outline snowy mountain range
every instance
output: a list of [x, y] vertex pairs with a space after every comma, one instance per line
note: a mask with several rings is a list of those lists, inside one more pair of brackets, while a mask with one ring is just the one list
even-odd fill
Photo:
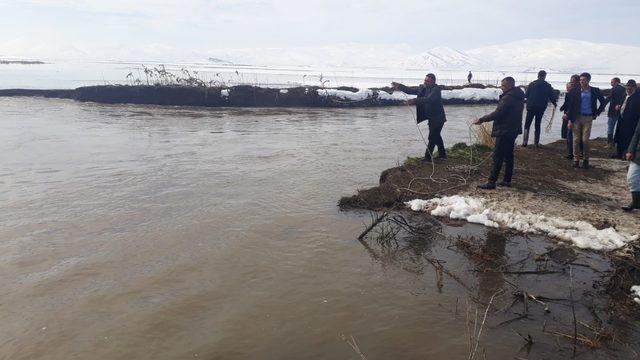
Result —
[[640, 47], [565, 39], [528, 39], [502, 44], [483, 47], [463, 51], [445, 47], [437, 47], [416, 55], [404, 46], [386, 46], [347, 44], [333, 47], [284, 49], [257, 49], [214, 51], [215, 57], [229, 62], [262, 65], [289, 65], [363, 67], [377, 67], [401, 69], [436, 70], [495, 70], [524, 72], [529, 71], [536, 71], [541, 68], [556, 72], [571, 73], [588, 69], [593, 72], [631, 74], [640, 73], [640, 68], [636, 59], [640, 58]]
[[0, 58], [14, 57], [27, 58], [54, 62], [60, 59], [153, 62], [198, 63], [227, 66], [241, 65], [299, 67], [320, 68], [324, 67], [354, 69], [386, 69], [405, 70], [504, 71], [523, 72], [536, 71], [541, 68], [554, 72], [571, 73], [589, 69], [589, 71], [610, 74], [640, 74], [640, 68], [636, 59], [640, 58], [640, 47], [566, 39], [530, 39], [466, 50], [459, 50], [442, 46], [418, 53], [406, 44], [342, 44], [318, 47], [274, 48], [215, 49], [178, 48], [159, 44], [144, 44], [134, 49], [103, 46], [97, 51], [70, 44], [65, 48], [52, 49], [46, 46], [20, 46], [16, 43], [0, 43]]

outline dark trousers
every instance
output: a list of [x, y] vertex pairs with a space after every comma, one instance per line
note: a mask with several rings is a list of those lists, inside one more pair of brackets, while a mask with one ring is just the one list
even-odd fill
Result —
[[493, 166], [489, 178], [489, 183], [496, 183], [504, 161], [505, 164], [504, 181], [511, 182], [514, 165], [514, 146], [517, 135], [497, 136], [493, 156]]
[[444, 123], [440, 123], [432, 124], [430, 120], [429, 125], [428, 146], [427, 150], [425, 153], [425, 158], [429, 158], [433, 153], [434, 149], [437, 147], [438, 151], [438, 157], [446, 157], [446, 152], [443, 140], [441, 136], [441, 132], [444, 125]]
[[528, 132], [532, 123], [535, 117], [535, 123], [534, 127], [535, 131], [534, 144], [539, 144], [541, 129], [541, 122], [545, 109], [533, 109], [531, 110], [527, 109], [525, 121], [525, 130]]

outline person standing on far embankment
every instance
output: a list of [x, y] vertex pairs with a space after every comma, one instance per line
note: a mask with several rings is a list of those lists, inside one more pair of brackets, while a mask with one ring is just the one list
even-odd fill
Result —
[[[625, 87], [622, 87], [620, 78], [615, 77], [611, 79], [611, 86], [612, 86], [610, 95], [605, 100], [605, 104], [609, 103], [608, 116], [607, 139], [607, 147], [609, 148], [613, 146], [614, 142], [614, 131], [620, 115], [619, 106], [624, 102], [626, 95]], [[616, 156], [615, 154], [611, 157], [620, 157], [621, 155]]]
[[416, 99], [407, 100], [405, 104], [412, 105], [416, 105], [416, 119], [418, 124], [424, 120], [428, 120], [429, 133], [428, 138], [428, 143], [424, 159], [426, 161], [432, 161], [433, 150], [437, 147], [438, 151], [438, 159], [446, 159], [446, 152], [443, 140], [441, 134], [446, 118], [442, 99], [440, 86], [436, 84], [436, 76], [430, 72], [425, 78], [424, 83], [417, 87], [408, 87], [402, 84], [394, 82], [391, 84], [394, 89], [402, 91], [408, 94], [418, 95]]
[[[631, 211], [635, 209], [640, 209], [640, 130], [640, 126], [636, 125], [635, 131], [630, 143], [626, 151], [625, 159], [631, 161], [629, 167], [627, 177], [628, 184], [632, 195], [632, 201], [629, 205], [621, 207], [626, 211]], [[629, 96], [626, 101], [626, 105], [629, 106]], [[627, 83], [627, 87], [631, 81], [632, 81], [635, 86], [635, 81], [630, 80]], [[637, 105], [635, 111], [638, 111]], [[626, 107], [623, 111], [627, 111]]]
[[467, 76], [468, 83], [470, 84], [472, 79], [473, 75], [471, 71], [470, 70]]
[[477, 186], [482, 189], [495, 189], [497, 180], [504, 161], [505, 165], [505, 169], [503, 181], [497, 185], [507, 187], [511, 186], [514, 164], [514, 156], [513, 152], [517, 136], [522, 133], [522, 118], [524, 107], [524, 99], [525, 95], [521, 89], [515, 86], [515, 80], [511, 77], [506, 77], [501, 82], [501, 87], [503, 91], [495, 111], [472, 122], [477, 125], [486, 122], [494, 121], [491, 137], [495, 137], [495, 146], [493, 154], [493, 166], [487, 183], [482, 185]]
[[[580, 87], [571, 91], [566, 97], [570, 97], [566, 116], [569, 122], [568, 125], [571, 129], [573, 133], [573, 143], [574, 161], [573, 166], [577, 168], [580, 167], [580, 141], [583, 145], [583, 162], [582, 167], [589, 170], [589, 155], [590, 151], [589, 142], [593, 120], [602, 112], [605, 106], [604, 99], [599, 88], [589, 86], [591, 74], [584, 72], [580, 76]], [[596, 104], [600, 101], [600, 107]]]
[[530, 83], [527, 88], [525, 95], [526, 99], [526, 107], [527, 111], [523, 136], [523, 142], [522, 146], [526, 147], [528, 142], [530, 126], [535, 116], [535, 123], [534, 146], [538, 148], [540, 138], [542, 118], [549, 102], [551, 102], [554, 106], [553, 112], [557, 105], [557, 100], [553, 88], [546, 80], [546, 72], [542, 70], [538, 72], [538, 79]]

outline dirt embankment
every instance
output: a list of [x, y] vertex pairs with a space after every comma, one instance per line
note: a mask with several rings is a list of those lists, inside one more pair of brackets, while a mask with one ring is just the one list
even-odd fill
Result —
[[382, 171], [378, 186], [360, 191], [354, 196], [341, 198], [339, 205], [342, 209], [356, 208], [376, 210], [405, 208], [404, 202], [418, 198], [423, 199], [456, 194], [482, 197], [493, 203], [498, 203], [506, 210], [524, 211], [571, 219], [576, 218], [595, 224], [606, 224], [634, 234], [640, 227], [640, 217], [638, 212], [626, 213], [620, 210], [620, 206], [628, 202], [630, 198], [626, 183], [627, 162], [609, 158], [611, 150], [605, 148], [605, 139], [597, 139], [591, 141], [591, 169], [572, 168], [572, 161], [567, 160], [564, 139], [538, 148], [517, 146], [515, 152], [515, 167], [512, 187], [486, 191], [477, 189], [477, 185], [486, 182], [492, 164], [490, 149], [470, 148], [458, 143], [448, 154], [449, 160], [424, 163], [417, 159], [409, 159], [401, 166]]
[[[284, 89], [265, 88], [247, 85], [224, 87], [163, 85], [106, 85], [104, 86], [90, 86], [67, 90], [50, 90], [10, 89], [0, 90], [0, 96], [35, 96], [53, 98], [66, 98], [86, 102], [92, 102], [112, 104], [143, 104], [185, 106], [222, 107], [316, 107], [337, 108], [360, 107], [375, 107], [403, 105], [403, 99], [389, 98], [394, 89], [388, 87], [382, 88], [371, 88], [367, 97], [353, 99], [347, 95], [358, 93], [359, 89], [348, 87], [342, 87], [335, 89], [325, 89], [315, 86], [303, 86]], [[454, 98], [443, 100], [445, 104], [474, 104], [493, 103], [497, 100], [480, 100]], [[443, 86], [443, 90], [457, 90], [465, 88], [483, 89], [487, 87], [478, 83], [464, 86]], [[338, 90], [343, 92], [339, 96], [333, 95], [322, 95], [317, 90]]]

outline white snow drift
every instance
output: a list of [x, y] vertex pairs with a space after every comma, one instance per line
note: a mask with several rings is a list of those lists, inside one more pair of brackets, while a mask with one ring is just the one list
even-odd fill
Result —
[[405, 204], [415, 211], [429, 211], [432, 216], [445, 216], [455, 219], [462, 219], [472, 223], [476, 223], [491, 227], [504, 227], [514, 229], [525, 233], [544, 234], [563, 240], [572, 242], [576, 246], [580, 248], [588, 248], [596, 250], [611, 250], [623, 247], [629, 242], [637, 239], [638, 235], [631, 235], [616, 231], [615, 228], [597, 229], [592, 225], [583, 221], [569, 221], [564, 219], [542, 215], [517, 213], [505, 211], [489, 206], [485, 199], [455, 195], [453, 196], [425, 200], [415, 199]]
[[640, 304], [640, 285], [635, 285], [631, 287], [631, 294], [633, 297], [633, 299], [636, 303]]
[[[466, 88], [454, 90], [442, 90], [442, 99], [457, 99], [470, 101], [487, 100], [498, 100], [502, 92], [500, 89], [494, 88], [479, 89], [473, 88]], [[317, 92], [320, 96], [335, 97], [341, 99], [352, 101], [362, 101], [374, 97], [374, 91], [369, 89], [361, 89], [357, 92], [353, 92], [344, 90], [330, 89], [318, 89]], [[404, 101], [404, 100], [416, 98], [416, 95], [410, 95], [400, 91], [395, 91], [391, 94], [380, 90], [377, 94], [378, 99], [387, 100]]]

